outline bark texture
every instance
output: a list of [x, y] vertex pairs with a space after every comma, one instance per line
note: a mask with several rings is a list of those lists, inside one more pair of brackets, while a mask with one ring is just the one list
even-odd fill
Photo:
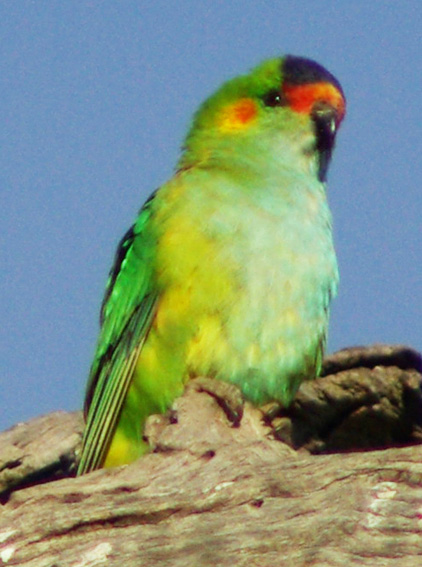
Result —
[[80, 445], [82, 422], [80, 413], [53, 413], [16, 426], [0, 435], [0, 564], [40, 567], [142, 566], [291, 566], [422, 566], [422, 433], [421, 356], [406, 347], [376, 346], [344, 350], [326, 360], [323, 378], [304, 384], [289, 411], [270, 404], [261, 411], [241, 402], [237, 389], [208, 379], [193, 381], [168, 415], [151, 417], [146, 431], [155, 451], [129, 466], [95, 472], [79, 478], [72, 477]]

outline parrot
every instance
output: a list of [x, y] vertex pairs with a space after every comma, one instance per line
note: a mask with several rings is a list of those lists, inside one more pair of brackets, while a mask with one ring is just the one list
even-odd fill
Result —
[[129, 464], [151, 450], [143, 434], [147, 417], [165, 413], [182, 393], [188, 381], [196, 377], [210, 377], [239, 387], [243, 398], [258, 407], [272, 401], [288, 408], [302, 382], [319, 376], [327, 336], [330, 302], [337, 292], [339, 274], [332, 232], [332, 219], [326, 193], [326, 179], [338, 129], [345, 115], [346, 99], [340, 83], [328, 70], [313, 60], [302, 56], [286, 55], [265, 60], [245, 74], [228, 80], [198, 108], [188, 131], [174, 175], [148, 198], [136, 219], [119, 244], [101, 305], [99, 338], [88, 381], [84, 408], [85, 424], [78, 475], [98, 469]]

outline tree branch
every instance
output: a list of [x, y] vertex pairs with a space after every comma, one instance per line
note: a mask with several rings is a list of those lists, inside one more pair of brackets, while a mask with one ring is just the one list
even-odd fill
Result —
[[[0, 518], [0, 564], [33, 567], [115, 565], [135, 566], [144, 565], [199, 566], [204, 565], [315, 566], [372, 565], [416, 567], [422, 565], [422, 489], [421, 428], [420, 357], [408, 348], [396, 347], [391, 356], [382, 358], [382, 366], [363, 366], [377, 354], [362, 348], [360, 357], [353, 351], [354, 367], [344, 352], [328, 361], [335, 373], [304, 385], [291, 409], [282, 411], [273, 406], [266, 408], [266, 420], [259, 410], [246, 403], [239, 426], [234, 428], [229, 412], [223, 411], [218, 401], [224, 397], [219, 382], [215, 389], [192, 383], [168, 416], [151, 416], [146, 430], [155, 451], [129, 466], [95, 472], [79, 478], [69, 478], [79, 447], [82, 426], [80, 414], [56, 413], [22, 424], [0, 435], [2, 506]], [[397, 366], [399, 355], [414, 362], [405, 368]], [[229, 390], [228, 400], [237, 400]]]

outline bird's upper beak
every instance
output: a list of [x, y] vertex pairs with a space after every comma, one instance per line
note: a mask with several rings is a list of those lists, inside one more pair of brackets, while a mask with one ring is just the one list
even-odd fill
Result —
[[331, 157], [335, 142], [335, 138], [339, 121], [338, 112], [333, 106], [326, 102], [318, 101], [311, 110], [311, 117], [315, 125], [316, 146], [319, 156], [319, 161], [318, 176], [321, 182], [325, 181]]

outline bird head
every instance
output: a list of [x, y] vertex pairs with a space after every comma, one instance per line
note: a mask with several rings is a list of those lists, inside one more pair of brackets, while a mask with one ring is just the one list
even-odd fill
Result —
[[217, 167], [237, 160], [242, 161], [242, 152], [249, 162], [270, 151], [273, 157], [287, 163], [293, 155], [307, 163], [312, 163], [320, 182], [325, 180], [337, 132], [345, 113], [345, 97], [339, 81], [323, 67], [310, 59], [288, 55], [281, 58], [271, 59], [263, 62], [249, 73], [228, 81], [214, 94], [205, 101], [196, 114], [186, 140], [179, 168], [184, 169], [197, 165], [204, 167]]

